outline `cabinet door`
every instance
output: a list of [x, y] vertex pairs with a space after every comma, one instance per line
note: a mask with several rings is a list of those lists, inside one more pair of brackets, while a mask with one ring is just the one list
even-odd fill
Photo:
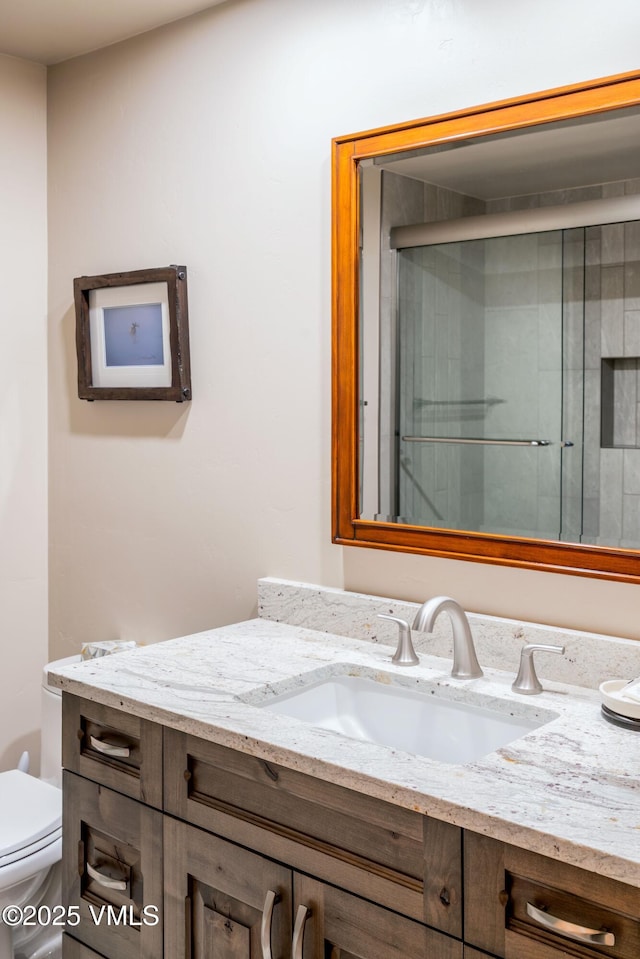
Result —
[[291, 939], [291, 871], [266, 858], [192, 826], [165, 817], [164, 830], [165, 854], [165, 893], [166, 923], [165, 954], [173, 959], [282, 959], [289, 954]]
[[[75, 908], [80, 917], [80, 923], [69, 928], [74, 938], [102, 955], [116, 959], [157, 959], [162, 953], [162, 814], [136, 801], [64, 770], [63, 865], [62, 882], [64, 903]], [[65, 956], [76, 947], [73, 942], [65, 948]]]
[[334, 887], [299, 874], [294, 874], [294, 903], [295, 925], [293, 934], [292, 959], [409, 959], [462, 959], [462, 943], [419, 923]]

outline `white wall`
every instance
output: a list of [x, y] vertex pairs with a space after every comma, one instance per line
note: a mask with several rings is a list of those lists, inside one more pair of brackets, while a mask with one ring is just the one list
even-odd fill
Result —
[[[575, 3], [555, 0], [509, 4], [496, 0], [236, 0], [169, 27], [53, 68], [49, 83], [51, 618], [53, 654], [70, 654], [82, 640], [119, 637], [152, 641], [253, 615], [256, 577], [269, 574], [420, 599], [438, 592], [452, 593], [472, 609], [640, 636], [638, 587], [330, 545], [330, 139], [338, 135], [636, 68], [640, 11], [635, 0]], [[188, 265], [194, 400], [190, 405], [82, 402], [76, 396], [72, 282], [73, 276], [177, 263]]]
[[46, 340], [47, 283], [46, 239], [46, 68], [12, 57], [0, 56], [0, 539], [0, 646], [3, 652], [0, 673], [0, 770], [16, 764], [23, 749], [31, 750], [34, 769], [38, 763], [39, 695], [41, 671], [47, 656], [47, 568], [46, 383], [47, 363]]

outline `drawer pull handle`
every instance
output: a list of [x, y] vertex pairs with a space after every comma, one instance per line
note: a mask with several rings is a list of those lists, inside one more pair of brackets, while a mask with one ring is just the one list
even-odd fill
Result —
[[261, 941], [262, 959], [272, 959], [271, 944], [271, 938], [272, 918], [274, 905], [281, 901], [281, 896], [272, 890], [268, 890], [266, 894], [262, 915], [260, 937]]
[[588, 928], [558, 918], [537, 908], [527, 901], [526, 910], [528, 915], [535, 921], [544, 927], [562, 936], [584, 943], [611, 946], [615, 946], [615, 935], [610, 932]]
[[90, 742], [91, 747], [102, 754], [114, 757], [127, 758], [130, 756], [131, 748], [127, 746], [106, 741], [97, 738], [91, 735]]
[[307, 920], [311, 915], [311, 910], [302, 903], [298, 908], [295, 921], [292, 943], [292, 959], [303, 959], [303, 945], [305, 926]]
[[110, 889], [123, 891], [127, 889], [127, 882], [124, 880], [120, 880], [109, 877], [101, 873], [94, 867], [87, 863], [86, 866], [86, 870], [89, 876], [102, 886]]

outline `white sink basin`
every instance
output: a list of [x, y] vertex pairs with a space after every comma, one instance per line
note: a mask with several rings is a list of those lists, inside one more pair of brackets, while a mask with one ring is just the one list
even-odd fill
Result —
[[262, 705], [267, 710], [357, 739], [384, 745], [446, 763], [459, 764], [474, 761], [536, 729], [556, 717], [553, 713], [524, 707], [530, 714], [525, 718], [483, 706], [473, 705], [445, 699], [434, 692], [419, 692], [389, 683], [356, 676], [344, 675], [313, 683], [291, 693], [284, 694]]

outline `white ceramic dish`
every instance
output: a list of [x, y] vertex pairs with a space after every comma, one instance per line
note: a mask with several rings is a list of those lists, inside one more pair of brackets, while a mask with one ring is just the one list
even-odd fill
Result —
[[640, 702], [636, 702], [631, 699], [625, 698], [622, 694], [623, 688], [629, 685], [628, 680], [609, 680], [602, 683], [599, 687], [603, 704], [616, 713], [634, 719], [640, 720]]

